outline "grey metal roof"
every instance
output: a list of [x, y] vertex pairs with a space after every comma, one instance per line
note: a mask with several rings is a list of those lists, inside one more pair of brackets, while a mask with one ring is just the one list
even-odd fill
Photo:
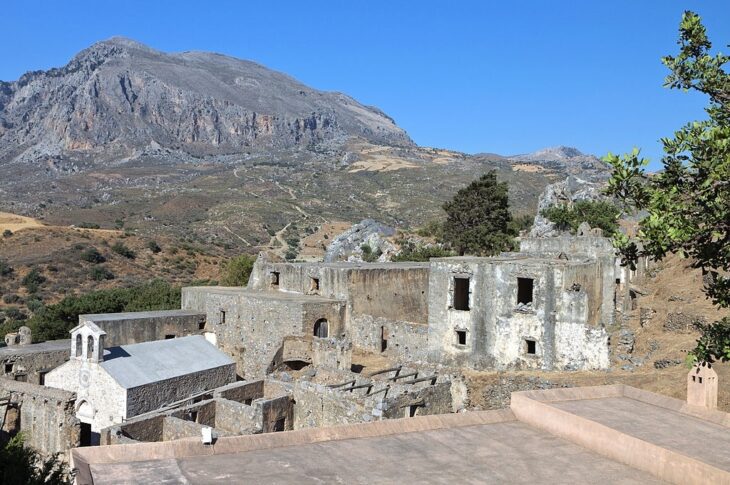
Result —
[[154, 341], [108, 348], [104, 352], [104, 361], [100, 364], [117, 383], [127, 389], [184, 375], [233, 364], [233, 360], [210, 343], [202, 336], [197, 335], [171, 339]]

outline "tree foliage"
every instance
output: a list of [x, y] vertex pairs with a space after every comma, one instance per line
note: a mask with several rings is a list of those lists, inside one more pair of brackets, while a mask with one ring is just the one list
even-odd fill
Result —
[[45, 459], [34, 449], [24, 445], [22, 435], [18, 434], [0, 448], [0, 483], [7, 485], [65, 485], [71, 483], [67, 468], [59, 458], [57, 454]]
[[612, 237], [618, 229], [618, 218], [620, 214], [620, 209], [608, 201], [593, 201], [585, 200], [575, 202], [571, 205], [559, 205], [551, 206], [541, 212], [542, 216], [547, 218], [559, 228], [575, 234], [581, 223], [586, 222], [593, 228], [601, 228], [605, 237]]
[[426, 262], [433, 258], [454, 256], [453, 252], [442, 247], [433, 245], [419, 245], [409, 241], [401, 244], [401, 249], [399, 253], [391, 258], [393, 262]]
[[452, 200], [444, 204], [443, 208], [448, 215], [443, 228], [443, 239], [460, 255], [468, 254], [489, 256], [512, 248], [514, 244], [513, 235], [510, 230], [511, 215], [509, 210], [508, 187], [505, 182], [497, 182], [496, 171], [490, 171], [464, 188], [458, 191]]
[[255, 262], [255, 258], [247, 254], [243, 254], [229, 260], [225, 267], [224, 273], [221, 279], [221, 284], [228, 286], [243, 286], [247, 285], [251, 273]]
[[175, 309], [180, 307], [180, 287], [174, 287], [162, 280], [154, 280], [148, 283], [128, 288], [120, 288], [94, 291], [80, 296], [69, 296], [57, 303], [42, 308], [26, 323], [33, 331], [34, 341], [39, 341], [68, 338], [68, 331], [78, 324], [78, 315], [83, 314], [125, 312]]
[[[613, 166], [613, 172], [607, 192], [620, 199], [627, 205], [649, 213], [641, 222], [638, 235], [639, 245], [620, 234], [614, 239], [627, 263], [632, 265], [638, 256], [645, 255], [657, 260], [674, 251], [692, 259], [693, 265], [703, 271], [706, 281], [705, 292], [719, 308], [730, 308], [730, 140], [730, 76], [724, 68], [730, 57], [710, 54], [711, 45], [699, 15], [688, 11], [682, 17], [679, 30], [679, 54], [661, 59], [670, 71], [664, 85], [670, 88], [696, 91], [707, 96], [710, 102], [706, 108], [708, 119], [689, 123], [674, 133], [674, 137], [662, 139], [665, 154], [662, 160], [664, 171], [650, 177], [646, 175], [644, 168], [648, 162], [640, 156], [637, 149], [623, 156], [608, 155], [605, 160]], [[696, 361], [730, 360], [730, 318], [726, 318], [705, 327], [696, 347], [689, 355]]]

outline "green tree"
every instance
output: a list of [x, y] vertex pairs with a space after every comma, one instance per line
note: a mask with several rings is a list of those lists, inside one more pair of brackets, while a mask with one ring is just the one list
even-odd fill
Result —
[[586, 222], [593, 228], [601, 228], [605, 237], [612, 237], [618, 229], [618, 218], [620, 214], [620, 209], [610, 202], [604, 201], [585, 201], [578, 201], [569, 206], [568, 204], [552, 206], [542, 211], [541, 215], [557, 225], [560, 229], [568, 230], [575, 235], [581, 223]]
[[[730, 57], [710, 54], [711, 45], [699, 15], [688, 11], [683, 14], [679, 30], [679, 55], [663, 57], [662, 61], [670, 70], [664, 85], [670, 88], [695, 91], [705, 95], [710, 99], [706, 111], [709, 119], [689, 123], [674, 133], [674, 137], [662, 139], [665, 154], [662, 161], [665, 170], [648, 177], [643, 169], [648, 162], [639, 156], [638, 148], [620, 157], [609, 153], [605, 160], [614, 167], [607, 192], [621, 200], [628, 207], [646, 211], [648, 215], [641, 220], [638, 235], [639, 244], [618, 233], [614, 239], [627, 264], [632, 265], [638, 256], [645, 255], [657, 260], [670, 253], [677, 253], [691, 258], [692, 264], [704, 273], [706, 282], [705, 293], [722, 310], [730, 307], [730, 135], [730, 76], [724, 68]], [[730, 360], [730, 318], [726, 317], [701, 328], [702, 334], [689, 357], [695, 361], [706, 362]]]
[[66, 465], [60, 460], [57, 453], [44, 460], [39, 453], [32, 448], [24, 445], [22, 435], [18, 434], [0, 448], [0, 483], [7, 485], [65, 485], [71, 483]]
[[252, 256], [245, 254], [230, 259], [225, 267], [223, 276], [221, 279], [222, 284], [228, 286], [243, 286], [247, 285], [249, 277], [252, 271], [255, 260]]
[[514, 245], [513, 236], [509, 228], [511, 221], [508, 197], [508, 185], [504, 182], [497, 182], [496, 171], [490, 171], [464, 188], [458, 191], [452, 200], [444, 204], [443, 208], [448, 215], [443, 228], [443, 240], [450, 244], [459, 255], [463, 255], [467, 253], [477, 255], [493, 255], [505, 250], [511, 249]]

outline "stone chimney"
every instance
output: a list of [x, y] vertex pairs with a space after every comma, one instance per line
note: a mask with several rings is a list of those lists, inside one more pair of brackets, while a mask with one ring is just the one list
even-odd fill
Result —
[[687, 379], [687, 402], [689, 405], [703, 407], [709, 409], [717, 409], [718, 387], [718, 376], [709, 363], [702, 363], [693, 367], [688, 374]]

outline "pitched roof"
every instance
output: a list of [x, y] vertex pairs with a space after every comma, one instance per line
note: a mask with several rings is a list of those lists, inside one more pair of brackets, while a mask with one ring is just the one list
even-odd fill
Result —
[[233, 360], [210, 343], [202, 336], [198, 335], [172, 339], [153, 341], [108, 348], [104, 352], [104, 361], [99, 363], [117, 383], [124, 388], [128, 389], [189, 374], [234, 364]]

